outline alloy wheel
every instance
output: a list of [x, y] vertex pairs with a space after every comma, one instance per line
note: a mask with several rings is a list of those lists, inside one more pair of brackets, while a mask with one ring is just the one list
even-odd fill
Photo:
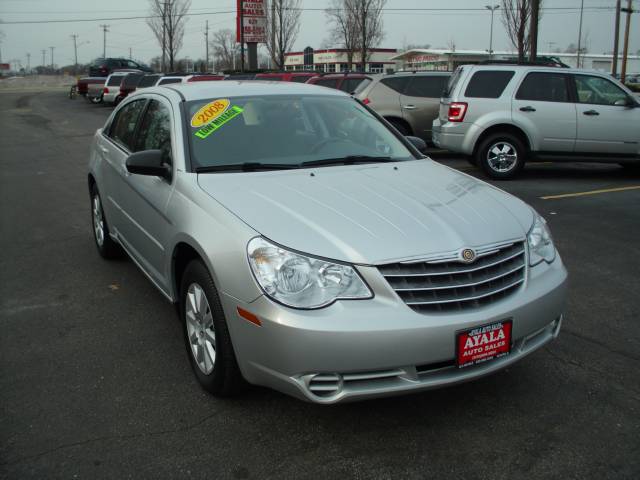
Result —
[[491, 145], [487, 152], [487, 163], [490, 168], [495, 171], [501, 173], [509, 172], [511, 170], [517, 165], [518, 156], [517, 151], [513, 145], [507, 142], [502, 141]]
[[100, 197], [96, 194], [93, 198], [92, 214], [93, 220], [93, 224], [95, 236], [96, 241], [99, 247], [103, 247], [105, 236], [104, 219], [103, 212], [101, 204]]
[[214, 369], [216, 358], [216, 340], [212, 312], [204, 291], [201, 286], [196, 283], [192, 283], [188, 288], [185, 301], [185, 317], [188, 339], [192, 354], [195, 361], [202, 373], [209, 375]]

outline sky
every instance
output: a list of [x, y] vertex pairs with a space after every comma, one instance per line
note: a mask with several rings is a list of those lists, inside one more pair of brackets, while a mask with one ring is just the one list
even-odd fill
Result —
[[[26, 67], [27, 53], [31, 54], [31, 67], [42, 65], [42, 50], [45, 50], [45, 63], [50, 64], [50, 46], [54, 47], [54, 63], [60, 66], [74, 63], [73, 34], [77, 35], [78, 63], [86, 63], [102, 55], [103, 39], [101, 24], [109, 24], [106, 45], [107, 56], [128, 57], [130, 47], [133, 58], [147, 62], [153, 57], [160, 54], [160, 49], [144, 19], [116, 20], [111, 18], [145, 16], [148, 12], [149, 0], [0, 0], [0, 20], [4, 22], [17, 21], [87, 19], [110, 19], [70, 23], [0, 24], [0, 31], [4, 33], [0, 46], [3, 63], [17, 59]], [[379, 46], [385, 48], [400, 48], [412, 44], [429, 44], [433, 47], [446, 47], [452, 40], [458, 49], [489, 49], [490, 12], [483, 7], [489, 4], [500, 4], [498, 0], [387, 0], [386, 8], [475, 8], [475, 11], [385, 11], [383, 15], [385, 38]], [[205, 57], [205, 23], [208, 19], [210, 31], [235, 27], [235, 0], [192, 0], [191, 13], [185, 28], [184, 45], [178, 56], [196, 59]], [[580, 0], [544, 0], [544, 7], [539, 36], [539, 51], [560, 48], [564, 50], [570, 43], [577, 43]], [[613, 7], [616, 0], [584, 0], [583, 33], [591, 53], [609, 53], [613, 47], [614, 11], [598, 9], [593, 7]], [[301, 50], [308, 45], [317, 48], [327, 46], [329, 37], [323, 9], [327, 6], [329, 0], [302, 0], [303, 7], [309, 9], [301, 12], [301, 26], [294, 50]], [[493, 49], [497, 51], [511, 49], [498, 9], [495, 15]], [[636, 12], [631, 20], [630, 53], [640, 51], [640, 17]], [[634, 0], [634, 8], [640, 8], [640, 0]]]

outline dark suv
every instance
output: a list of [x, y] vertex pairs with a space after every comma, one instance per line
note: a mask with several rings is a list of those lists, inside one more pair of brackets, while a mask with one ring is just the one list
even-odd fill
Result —
[[94, 77], [105, 77], [111, 74], [113, 70], [122, 69], [136, 69], [145, 72], [151, 73], [152, 69], [145, 65], [132, 60], [121, 58], [98, 58], [89, 66], [89, 76]]

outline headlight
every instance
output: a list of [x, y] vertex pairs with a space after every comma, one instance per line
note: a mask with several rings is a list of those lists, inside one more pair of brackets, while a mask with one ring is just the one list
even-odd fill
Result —
[[555, 249], [550, 231], [544, 219], [536, 213], [534, 212], [535, 217], [534, 222], [527, 236], [527, 238], [529, 249], [529, 263], [531, 267], [543, 261], [550, 263], [555, 259]]
[[258, 236], [248, 243], [248, 257], [251, 268], [260, 286], [269, 297], [290, 307], [310, 309], [323, 307], [338, 299], [353, 299], [372, 298], [372, 293], [358, 274], [351, 266], [329, 262], [324, 260], [292, 252], [273, 244]]

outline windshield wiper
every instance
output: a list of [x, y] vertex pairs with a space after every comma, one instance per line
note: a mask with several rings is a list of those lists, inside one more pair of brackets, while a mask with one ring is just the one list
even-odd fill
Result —
[[377, 156], [355, 155], [349, 155], [351, 156], [306, 161], [299, 164], [300, 167], [332, 165], [350, 165], [363, 162], [394, 162], [399, 161], [387, 156]]
[[195, 170], [196, 173], [210, 173], [230, 171], [241, 171], [246, 172], [246, 171], [269, 170], [282, 170], [299, 168], [298, 164], [289, 164], [250, 162], [243, 162], [245, 163], [235, 164], [218, 165], [197, 167]]

